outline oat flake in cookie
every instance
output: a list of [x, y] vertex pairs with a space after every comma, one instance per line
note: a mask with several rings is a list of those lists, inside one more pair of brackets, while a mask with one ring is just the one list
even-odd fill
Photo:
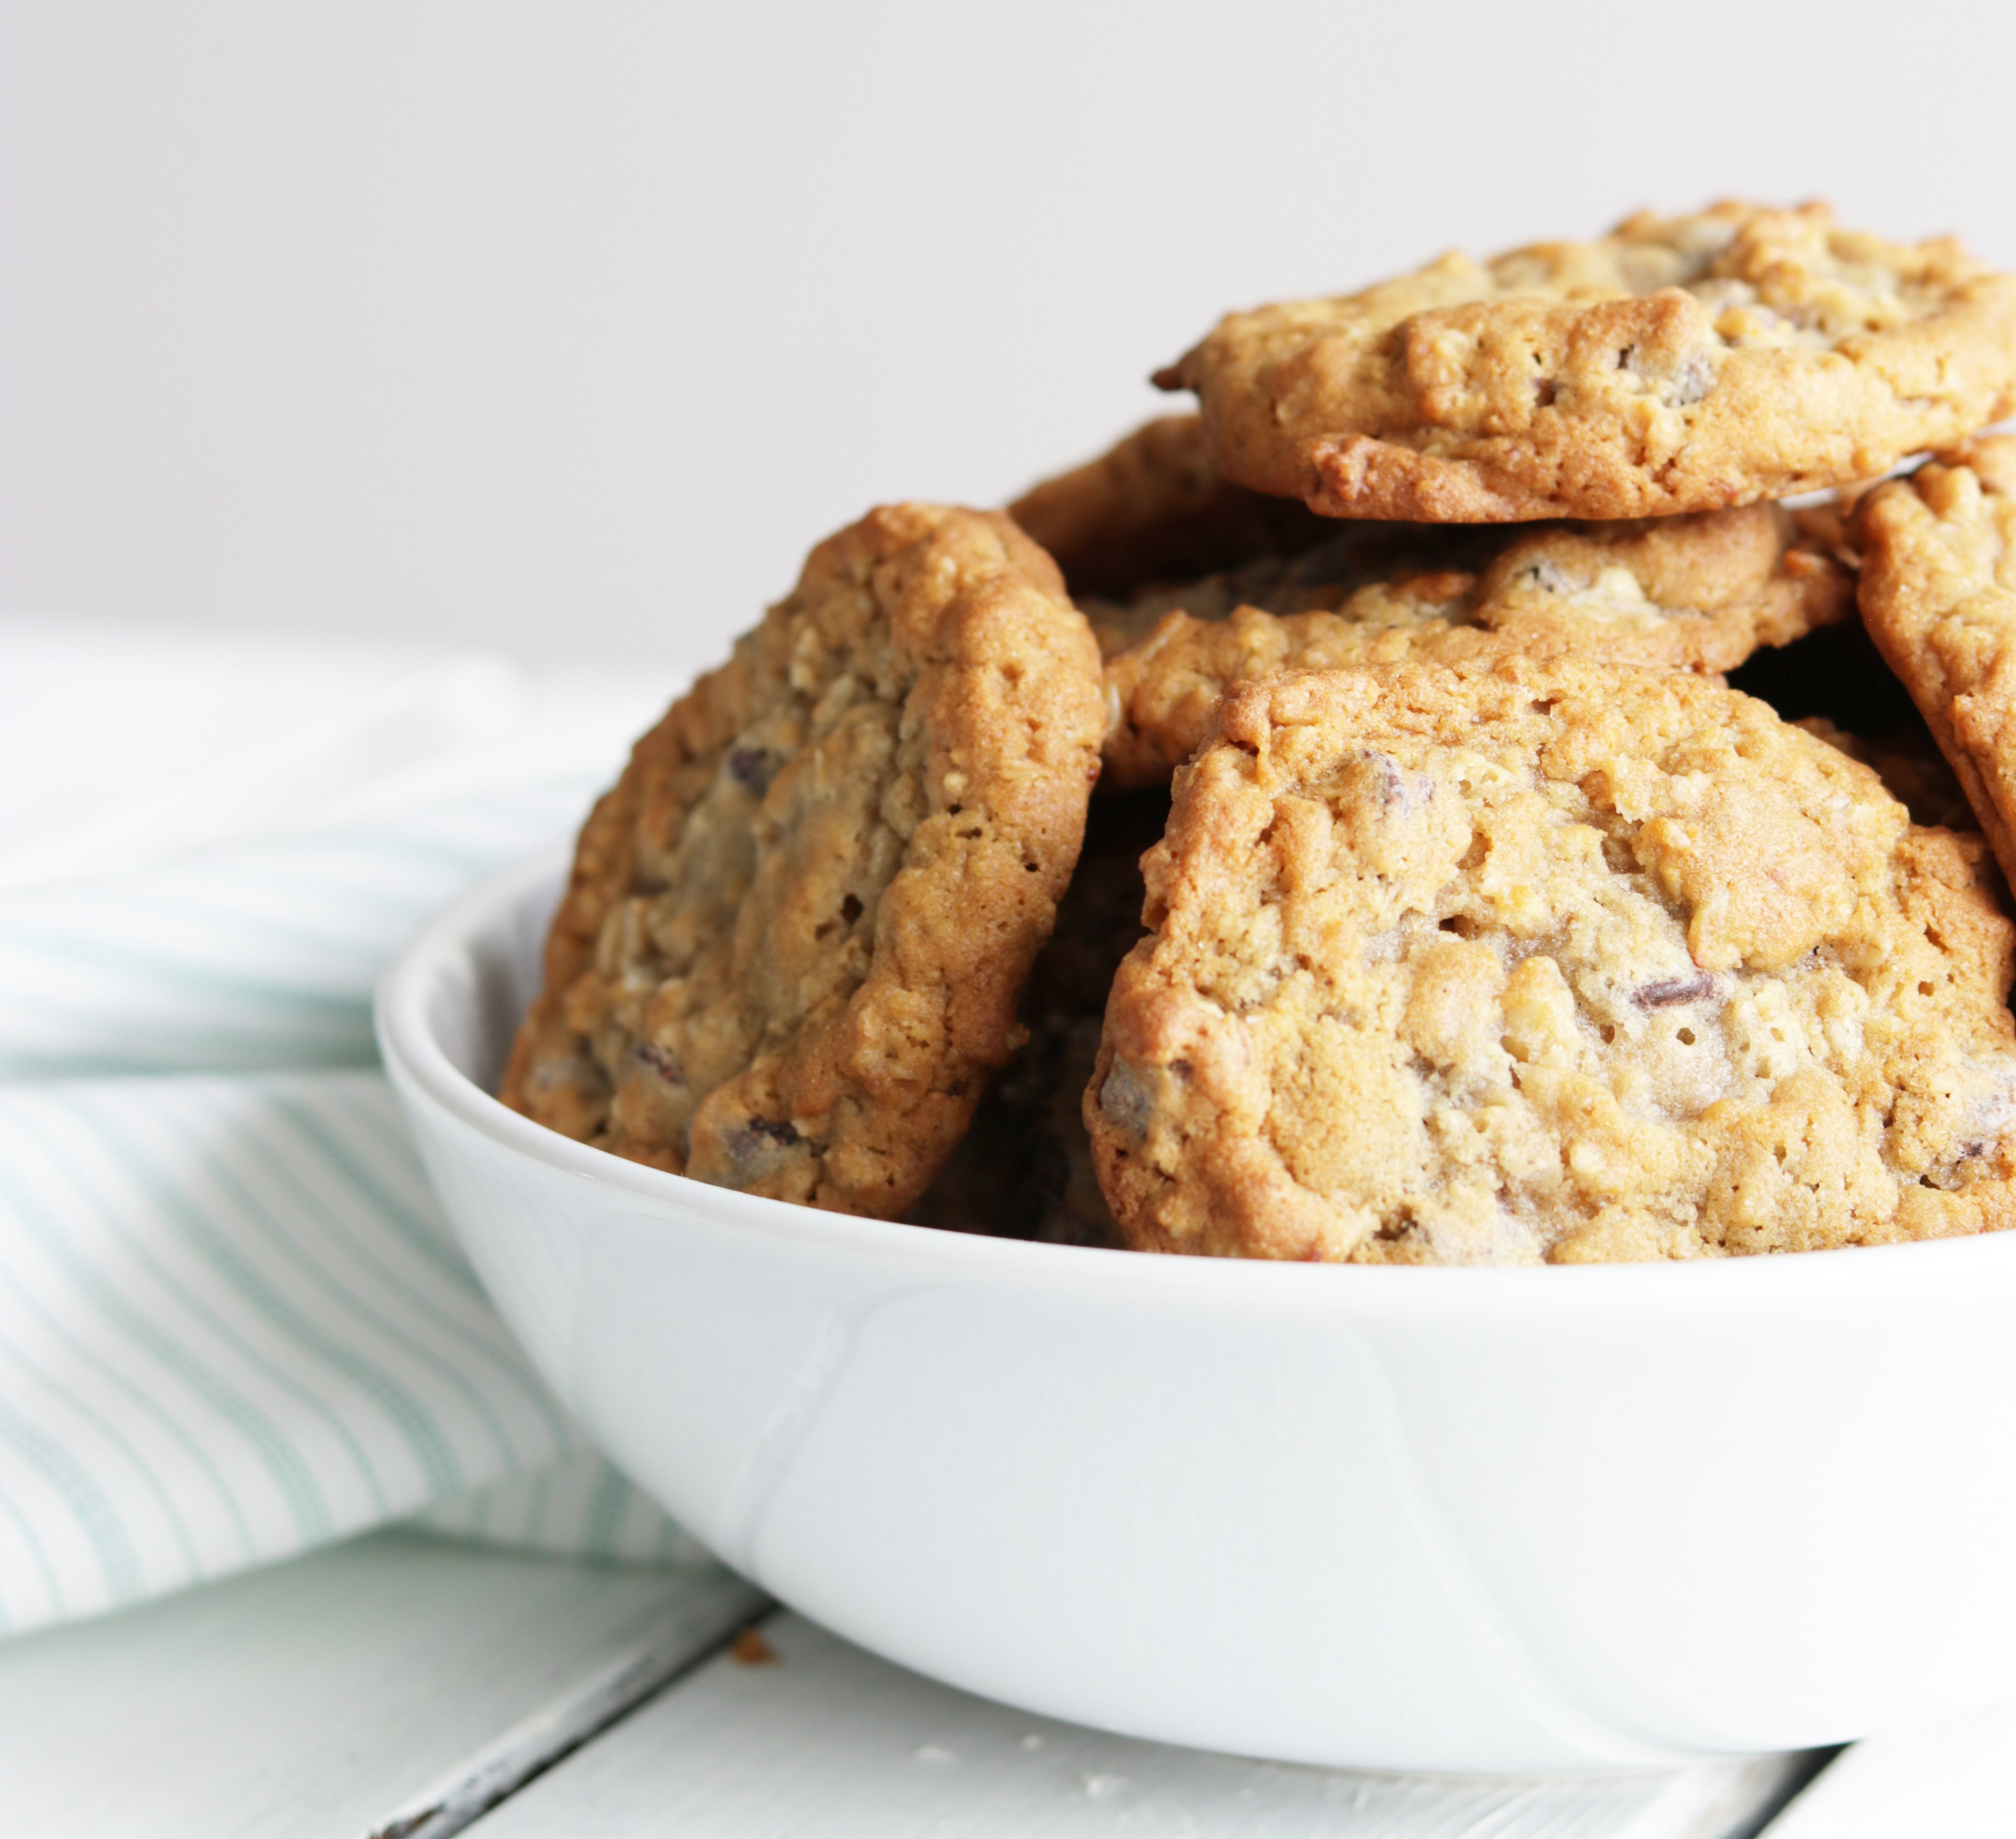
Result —
[[2016, 407], [2016, 278], [1988, 269], [1949, 239], [1904, 246], [1838, 227], [1824, 205], [1781, 211], [1727, 202], [1676, 219], [1638, 215], [1597, 242], [1539, 243], [1480, 264], [1454, 253], [1413, 274], [1347, 297], [1283, 303], [1233, 314], [1158, 381], [1197, 391], [1215, 458], [1226, 478], [1263, 491], [1296, 496], [1329, 516], [1472, 521], [1656, 515], [1727, 507], [1872, 478], [1917, 449], [1950, 445]]
[[1520, 660], [1477, 671], [1408, 664], [1288, 676], [1233, 692], [1218, 737], [1179, 777], [1168, 835], [1146, 861], [1150, 933], [1118, 973], [1085, 1113], [1103, 1186], [1130, 1243], [1140, 1249], [1283, 1258], [1428, 1263], [1619, 1260], [1795, 1250], [1974, 1232], [2016, 1224], [2016, 1027], [2006, 1008], [2013, 932], [1983, 882], [1993, 872], [1979, 838], [1914, 828], [1870, 771], [1750, 699], [1703, 678]]
[[1818, 543], [1802, 539], [1781, 507], [1762, 505], [1666, 519], [1509, 530], [1501, 527], [1344, 525], [1331, 542], [1291, 557], [1268, 557], [1186, 586], [1147, 590], [1121, 608], [1084, 602], [1096, 629], [1126, 636], [1118, 646], [1105, 636], [1109, 692], [1108, 783], [1117, 787], [1161, 784], [1204, 738], [1220, 696], [1229, 686], [1285, 670], [1409, 660], [1471, 663], [1514, 654], [1715, 672], [1735, 668], [1760, 646], [1783, 646], [1851, 614], [1855, 587], [1849, 571]]
[[1906, 687], [1960, 781], [2006, 874], [2016, 885], [2016, 438], [1989, 438], [1924, 466], [1910, 478], [1880, 486], [1862, 505], [1856, 534], [1864, 550], [1860, 595], [1864, 623], [1887, 662]]
[[1049, 558], [1002, 515], [908, 503], [879, 510], [815, 549], [794, 590], [639, 742], [621, 779], [591, 814], [546, 950], [546, 987], [523, 1026], [503, 1086], [505, 1102], [566, 1134], [664, 1169], [747, 1192], [846, 1211], [894, 1217], [916, 1199], [964, 1130], [988, 1074], [1015, 1046], [1014, 1001], [1078, 856], [1102, 721], [1096, 647]]

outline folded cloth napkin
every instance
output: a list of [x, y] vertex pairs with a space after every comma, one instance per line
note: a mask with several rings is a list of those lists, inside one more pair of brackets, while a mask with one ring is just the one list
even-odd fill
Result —
[[371, 990], [404, 936], [463, 885], [569, 834], [674, 682], [565, 672], [535, 680], [495, 657], [0, 618], [0, 1631], [15, 1632], [122, 1605], [401, 1518], [463, 1534], [603, 1556], [705, 1562], [699, 1548], [589, 1449], [491, 1311], [434, 1205], [371, 1045]]

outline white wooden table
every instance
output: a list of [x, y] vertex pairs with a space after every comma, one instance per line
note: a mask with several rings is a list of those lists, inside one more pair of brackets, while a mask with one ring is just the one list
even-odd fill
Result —
[[157, 1839], [436, 1839], [472, 1828], [484, 1839], [643, 1839], [643, 1835], [1043, 1835], [1163, 1834], [1407, 1839], [1902, 1839], [2016, 1833], [2016, 1712], [1857, 1746], [1837, 1756], [1707, 1763], [1678, 1776], [1568, 1783], [1441, 1781], [1291, 1768], [1147, 1744], [1027, 1716], [927, 1682], [861, 1653], [720, 1575], [596, 1567], [392, 1531], [116, 1617], [0, 1644], [0, 1833]]

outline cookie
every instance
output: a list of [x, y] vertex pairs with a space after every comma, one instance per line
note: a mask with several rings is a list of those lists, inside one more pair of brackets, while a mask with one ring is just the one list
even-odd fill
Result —
[[1192, 579], [1262, 556], [1309, 547], [1333, 528], [1294, 499], [1270, 496], [1226, 482], [1213, 463], [1198, 416], [1190, 414], [1152, 420], [1096, 459], [1034, 486], [1009, 507], [1010, 514], [1057, 562], [1074, 596], [1125, 599], [1150, 583]]
[[1777, 713], [1873, 768], [1917, 824], [1972, 831], [1979, 828], [1963, 790], [1907, 691], [1888, 667], [1859, 618], [1848, 618], [1779, 649], [1761, 651], [1728, 677], [1731, 687], [1769, 703]]
[[1924, 722], [1914, 712], [1910, 723], [1871, 735], [1856, 734], [1820, 716], [1802, 718], [1794, 724], [1874, 770], [1890, 795], [1904, 806], [1915, 824], [1974, 832], [1978, 828], [1963, 790]]
[[1018, 1011], [1028, 1037], [983, 1098], [970, 1130], [909, 1217], [914, 1223], [1049, 1242], [1118, 1248], [1121, 1240], [1098, 1185], [1082, 1113], [1082, 1095], [1094, 1069], [1107, 1000], [1118, 965], [1143, 934], [1141, 855], [1161, 838], [1170, 807], [1165, 789], [1095, 799], [1078, 864], [1058, 910], [1056, 928], [1031, 970]]
[[907, 503], [879, 510], [814, 549], [795, 589], [649, 733], [588, 821], [545, 951], [546, 986], [522, 1027], [502, 1090], [506, 1102], [567, 1135], [665, 1170], [746, 1192], [849, 1212], [895, 1217], [916, 1199], [965, 1129], [988, 1076], [1017, 1042], [1013, 1005], [1078, 856], [1103, 718], [1096, 647], [1049, 559], [1003, 515]]
[[1920, 719], [1910, 695], [1884, 660], [1858, 616], [1849, 616], [1781, 647], [1762, 649], [1726, 675], [1730, 686], [1768, 703], [1788, 722], [1818, 716], [1845, 730], [1866, 735], [1883, 733]]
[[1477, 662], [1503, 655], [1571, 656], [1655, 668], [1717, 672], [1739, 665], [1759, 646], [1780, 646], [1852, 612], [1853, 577], [1823, 546], [1802, 537], [1782, 507], [1762, 505], [1669, 519], [1514, 531], [1485, 526], [1345, 526], [1334, 541], [1293, 558], [1267, 558], [1183, 588], [1148, 590], [1121, 609], [1087, 601], [1095, 626], [1129, 641], [1108, 651], [1107, 774], [1114, 786], [1160, 784], [1204, 739], [1220, 695], [1231, 685], [1285, 670], [1399, 661]]
[[2016, 884], [2016, 438], [1987, 438], [1923, 467], [1912, 478], [1880, 486], [1860, 507], [1856, 534], [1864, 553], [1859, 597], [1863, 621], [1885, 658], [1906, 687], [1964, 790], [2006, 874]]
[[1198, 392], [1215, 459], [1226, 478], [1264, 492], [1298, 496], [1325, 515], [1463, 522], [1661, 515], [1730, 507], [1870, 478], [1923, 448], [1951, 444], [2016, 407], [2016, 278], [1987, 269], [1949, 239], [1904, 246], [1838, 228], [1823, 204], [1784, 211], [1728, 202], [1676, 219], [1636, 215], [1598, 242], [1535, 244], [1480, 265], [1459, 254], [1355, 295], [1274, 305], [1230, 316], [1157, 382]]
[[1179, 777], [1167, 838], [1146, 860], [1149, 936], [1118, 975], [1085, 1113], [1102, 1186], [1130, 1244], [1139, 1249], [1294, 1259], [1428, 1264], [1622, 1260], [1796, 1250], [1974, 1232], [2016, 1224], [2016, 1026], [2006, 1008], [2013, 946], [1980, 839], [1914, 827], [1869, 770], [1712, 680], [1567, 662], [1507, 661], [1478, 670], [1409, 664], [1284, 676], [1229, 694], [1217, 737]]

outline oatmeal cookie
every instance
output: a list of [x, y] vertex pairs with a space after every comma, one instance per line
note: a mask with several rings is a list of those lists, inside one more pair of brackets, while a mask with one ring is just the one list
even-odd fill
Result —
[[1893, 796], [1905, 805], [1916, 824], [1971, 831], [1979, 829], [1967, 799], [1907, 691], [1889, 669], [1859, 618], [1851, 617], [1779, 649], [1761, 651], [1727, 677], [1731, 687], [1769, 703], [1780, 716], [1874, 769]]
[[1427, 1263], [1620, 1260], [1785, 1251], [1968, 1233], [2016, 1224], [2016, 1026], [2007, 1008], [2013, 932], [1985, 882], [1992, 868], [1980, 838], [1914, 827], [1869, 770], [1712, 680], [1578, 663], [1509, 660], [1476, 670], [1408, 663], [1294, 675], [1241, 687], [1225, 699], [1218, 736], [1179, 777], [1167, 838], [1145, 860], [1150, 927], [1117, 977], [1085, 1113], [1103, 1191], [1137, 1249], [1283, 1258]]
[[1036, 485], [1007, 508], [1017, 523], [1057, 560], [1073, 595], [1124, 599], [1152, 582], [1190, 579], [1258, 557], [1308, 547], [1334, 530], [1294, 499], [1271, 496], [1229, 484], [1219, 475], [1211, 458], [1198, 416], [1192, 415], [1164, 417], [1144, 425], [1094, 460]]
[[1165, 788], [1096, 799], [1090, 807], [1083, 850], [1069, 888], [1059, 905], [1056, 927], [1028, 979], [1019, 1011], [1028, 1037], [991, 1086], [967, 1135], [909, 1218], [918, 1224], [1057, 1243], [1119, 1247], [1121, 1240], [1097, 1182], [1081, 1105], [1096, 1058], [1106, 1003], [1118, 966], [1143, 935], [1141, 856], [1161, 837], [1170, 806]]
[[1096, 647], [1049, 559], [1003, 515], [909, 504], [878, 510], [815, 549], [794, 590], [639, 742], [621, 779], [590, 815], [546, 949], [546, 987], [524, 1024], [502, 1087], [505, 1102], [569, 1136], [700, 1181], [835, 1210], [895, 1217], [916, 1199], [966, 1127], [987, 1077], [1017, 1043], [1013, 1004], [1078, 856], [1102, 723]]
[[1802, 538], [1781, 507], [1761, 505], [1668, 519], [1517, 530], [1477, 526], [1364, 526], [1377, 539], [1346, 525], [1335, 541], [1293, 557], [1265, 559], [1183, 587], [1148, 590], [1119, 610], [1087, 601], [1095, 626], [1129, 639], [1108, 654], [1107, 773], [1114, 786], [1160, 784], [1203, 741], [1219, 698], [1229, 685], [1287, 670], [1413, 659], [1456, 663], [1521, 653], [1715, 673], [1739, 665], [1759, 646], [1781, 646], [1852, 612], [1853, 578], [1824, 548]]
[[1840, 728], [1863, 736], [1884, 733], [1920, 719], [1910, 694], [1885, 662], [1859, 618], [1850, 615], [1781, 647], [1762, 649], [1726, 675], [1730, 686], [1768, 703], [1785, 720], [1822, 717]]
[[1823, 716], [1802, 717], [1794, 724], [1874, 770], [1891, 795], [1905, 806], [1914, 824], [1975, 833], [1978, 827], [1957, 779], [1916, 711], [1909, 722], [1869, 736], [1846, 730]]
[[1325, 515], [1466, 522], [1658, 515], [1733, 506], [1870, 478], [1920, 449], [1951, 444], [2016, 407], [2016, 279], [1975, 261], [1952, 239], [1903, 246], [1837, 227], [1824, 205], [1781, 210], [1726, 202], [1689, 217], [1633, 216], [1600, 241], [1535, 244], [1481, 265], [1453, 253], [1414, 274], [1347, 297], [1279, 304], [1230, 316], [1157, 382], [1198, 392], [1216, 462], [1226, 478], [1265, 492], [1296, 496]]
[[1910, 478], [1881, 486], [1861, 506], [1856, 534], [1865, 553], [1859, 594], [1863, 621], [1885, 659], [1905, 684], [1959, 779], [2006, 874], [2016, 884], [2016, 438], [1989, 438], [1926, 465]]

